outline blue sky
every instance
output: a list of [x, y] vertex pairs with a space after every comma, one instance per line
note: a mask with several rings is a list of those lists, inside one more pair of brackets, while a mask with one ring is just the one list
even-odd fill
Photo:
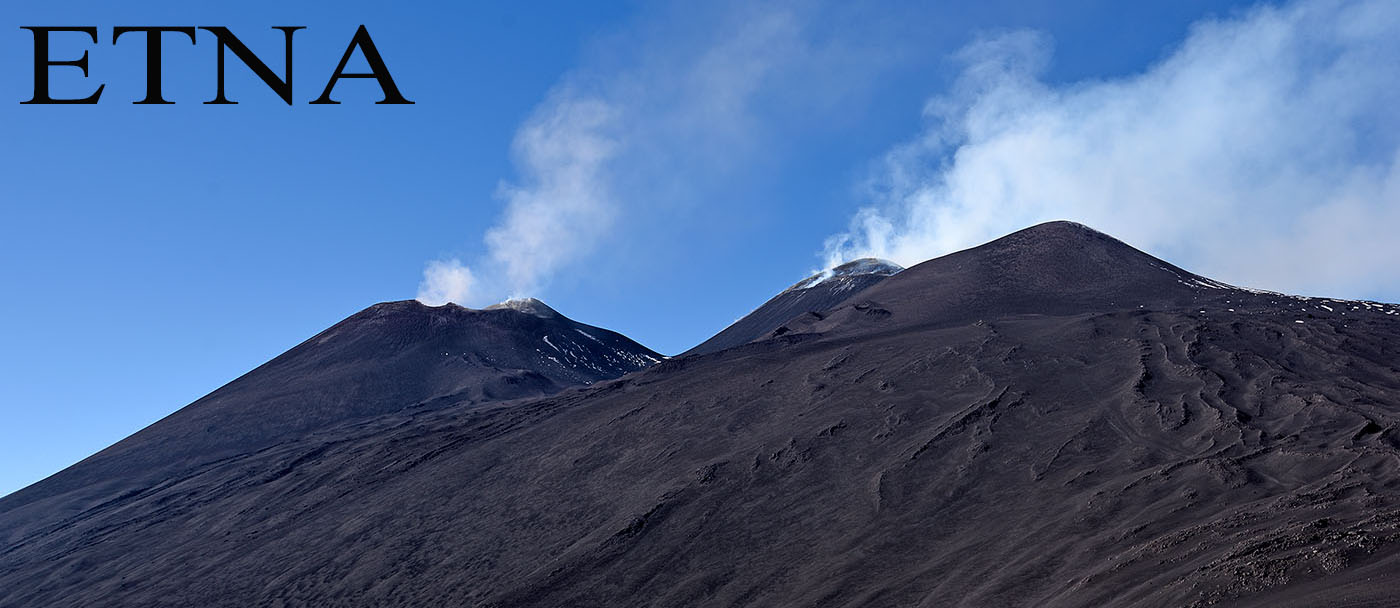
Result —
[[[1041, 219], [1078, 218], [1205, 274], [1251, 286], [1351, 297], [1400, 300], [1391, 249], [1363, 245], [1396, 218], [1395, 72], [1367, 58], [1394, 56], [1395, 11], [1379, 3], [1261, 5], [1205, 1], [913, 3], [559, 3], [185, 2], [51, 2], [8, 6], [0, 32], [1, 162], [0, 310], [0, 494], [31, 483], [129, 435], [369, 304], [430, 293], [478, 306], [512, 295], [536, 295], [577, 320], [616, 329], [668, 355], [699, 342], [802, 276], [841, 256], [880, 254], [908, 263], [978, 242]], [[144, 46], [137, 37], [110, 45], [113, 25], [225, 25], [275, 68], [281, 66], [279, 25], [307, 25], [296, 37], [296, 106], [288, 107], [235, 61], [229, 67], [231, 107], [202, 105], [213, 96], [214, 38], [165, 42], [165, 106], [130, 105], [144, 95]], [[94, 106], [30, 106], [32, 41], [25, 25], [95, 25], [102, 44], [55, 37], [55, 58], [90, 49], [91, 79], [55, 67], [55, 91], [80, 94], [105, 81], [103, 102]], [[311, 106], [358, 24], [366, 24], [411, 106], [377, 106], [378, 90], [368, 81], [345, 81], [336, 90], [341, 106]], [[425, 281], [425, 268], [444, 269], [458, 283]]]

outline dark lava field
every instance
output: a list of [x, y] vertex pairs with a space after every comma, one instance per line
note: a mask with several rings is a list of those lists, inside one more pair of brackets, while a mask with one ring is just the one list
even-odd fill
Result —
[[1400, 591], [1400, 305], [1290, 296], [1235, 288], [1188, 272], [1075, 223], [1053, 222], [902, 270], [853, 279], [854, 288], [799, 282], [718, 340], [683, 356], [664, 358], [618, 334], [578, 323], [534, 301], [482, 310], [399, 302], [373, 306], [150, 427], [40, 483], [0, 499], [0, 606], [675, 606], [914, 607], [1397, 606]]

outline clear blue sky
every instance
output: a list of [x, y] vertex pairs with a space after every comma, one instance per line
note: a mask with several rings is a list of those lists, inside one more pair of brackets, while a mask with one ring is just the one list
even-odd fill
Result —
[[[0, 176], [4, 216], [0, 235], [0, 495], [32, 483], [159, 419], [352, 313], [379, 301], [415, 298], [426, 262], [459, 257], [479, 275], [492, 272], [483, 235], [501, 222], [513, 186], [550, 196], [550, 178], [530, 175], [511, 146], [524, 126], [572, 96], [598, 96], [622, 113], [613, 135], [627, 147], [608, 164], [604, 200], [621, 218], [548, 272], [536, 294], [572, 318], [618, 330], [668, 355], [696, 344], [822, 263], [825, 238], [846, 230], [856, 209], [873, 201], [865, 188], [887, 155], [931, 132], [928, 102], [977, 85], [967, 45], [1026, 30], [1054, 49], [1035, 81], [1062, 94], [1141, 74], [1177, 51], [1198, 20], [1239, 15], [1239, 5], [1193, 0], [869, 4], [857, 9], [813, 2], [784, 7], [778, 33], [758, 31], [755, 46], [709, 53], [754, 19], [742, 5], [681, 3], [241, 2], [181, 2], [28, 2], [6, 7], [0, 29]], [[241, 105], [213, 107], [213, 35], [201, 31], [197, 47], [170, 36], [165, 43], [165, 94], [176, 106], [130, 105], [144, 95], [144, 46], [138, 36], [110, 44], [113, 25], [224, 25], [280, 71], [281, 37], [270, 25], [307, 25], [296, 37], [296, 106], [288, 107], [232, 59], [228, 94]], [[102, 43], [55, 37], [55, 58], [91, 49], [91, 79], [83, 82], [72, 68], [53, 68], [56, 91], [78, 93], [105, 81], [104, 102], [94, 106], [29, 106], [32, 42], [25, 25], [95, 25]], [[359, 23], [367, 26], [411, 106], [375, 106], [379, 91], [369, 81], [345, 81], [336, 90], [341, 106], [310, 106]], [[726, 96], [731, 68], [778, 45], [800, 47], [735, 77], [755, 88]], [[653, 92], [667, 87], [714, 94], [676, 118], [667, 105], [693, 103]], [[706, 83], [710, 60], [729, 76]], [[1155, 248], [1165, 255], [1182, 247], [1167, 239]]]

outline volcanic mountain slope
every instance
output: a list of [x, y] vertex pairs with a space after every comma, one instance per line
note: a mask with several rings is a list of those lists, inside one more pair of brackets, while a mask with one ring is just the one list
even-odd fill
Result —
[[1394, 305], [1291, 297], [1231, 288], [1180, 270], [1081, 226], [1061, 222], [1037, 226], [991, 243], [912, 267], [774, 338], [709, 354], [673, 359], [613, 381], [500, 407], [409, 408], [218, 462], [156, 488], [52, 519], [0, 549], [0, 606], [150, 605], [819, 606], [1387, 606], [1400, 583], [1400, 313]]
[[13, 541], [28, 522], [75, 514], [93, 506], [136, 496], [184, 476], [210, 462], [243, 457], [290, 438], [300, 437], [337, 424], [404, 409], [454, 404], [458, 409], [490, 402], [551, 394], [569, 387], [617, 377], [660, 361], [659, 355], [619, 334], [570, 320], [535, 299], [511, 301], [479, 311], [452, 305], [429, 307], [415, 301], [388, 302], [365, 309], [166, 418], [42, 482], [0, 500], [0, 540]]
[[873, 258], [862, 258], [836, 267], [830, 271], [813, 275], [793, 285], [711, 338], [687, 351], [683, 355], [704, 354], [738, 346], [767, 336], [788, 321], [807, 313], [819, 313], [833, 307], [856, 294], [899, 272], [903, 268], [894, 263]]

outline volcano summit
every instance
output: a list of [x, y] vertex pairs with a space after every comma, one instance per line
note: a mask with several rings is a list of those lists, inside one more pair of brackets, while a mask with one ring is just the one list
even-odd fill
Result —
[[686, 355], [665, 360], [619, 335], [574, 323], [534, 301], [481, 311], [401, 302], [372, 306], [185, 409], [71, 468], [0, 501], [0, 606], [158, 605], [783, 606], [1391, 606], [1400, 583], [1400, 309], [1391, 304], [1297, 297], [1237, 288], [1185, 271], [1081, 225], [1053, 221], [903, 270], [865, 262], [846, 275], [801, 282]]

